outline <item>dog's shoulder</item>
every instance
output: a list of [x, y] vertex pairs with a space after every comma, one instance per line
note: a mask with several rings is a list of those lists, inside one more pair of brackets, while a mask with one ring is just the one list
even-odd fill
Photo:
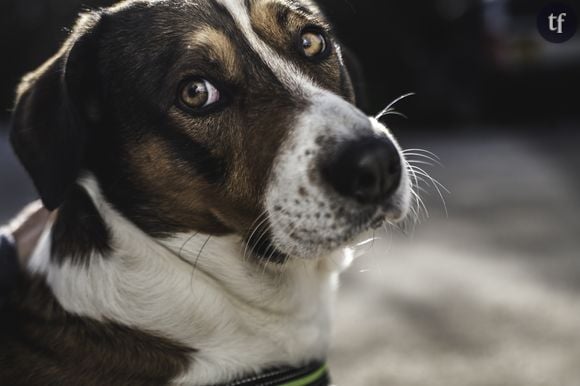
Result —
[[192, 350], [154, 334], [109, 322], [103, 322], [71, 314], [65, 311], [58, 303], [43, 279], [30, 277], [22, 274], [18, 285], [11, 294], [0, 317], [0, 384], [5, 385], [144, 385], [156, 385], [167, 384], [189, 366]]

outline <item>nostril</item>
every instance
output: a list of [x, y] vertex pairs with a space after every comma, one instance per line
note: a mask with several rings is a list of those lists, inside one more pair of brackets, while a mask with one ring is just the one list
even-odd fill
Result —
[[365, 189], [371, 188], [377, 185], [377, 177], [369, 171], [362, 171], [358, 177], [358, 179], [357, 184], [360, 188]]
[[370, 153], [362, 157], [359, 161], [352, 181], [353, 185], [353, 190], [357, 199], [360, 201], [365, 201], [370, 197], [374, 197], [380, 195], [381, 189], [381, 180], [382, 178], [381, 165], [375, 154]]

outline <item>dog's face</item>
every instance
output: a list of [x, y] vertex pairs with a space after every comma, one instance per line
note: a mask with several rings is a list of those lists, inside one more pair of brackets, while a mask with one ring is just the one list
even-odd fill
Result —
[[397, 221], [405, 216], [409, 205], [409, 180], [398, 145], [385, 127], [356, 108], [353, 88], [340, 46], [320, 10], [311, 0], [154, 0], [125, 2], [114, 8], [85, 16], [59, 54], [22, 83], [14, 118], [13, 144], [36, 184], [46, 205], [53, 210], [65, 200], [70, 187], [84, 172], [94, 173], [107, 199], [120, 212], [154, 237], [166, 237], [177, 233], [238, 234], [256, 255], [273, 260], [287, 256], [315, 258], [351, 241], [356, 235], [387, 219]]

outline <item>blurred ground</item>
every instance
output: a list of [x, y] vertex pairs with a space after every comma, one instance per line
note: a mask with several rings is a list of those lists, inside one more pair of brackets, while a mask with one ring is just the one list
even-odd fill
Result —
[[[421, 147], [439, 154], [446, 168], [433, 168], [433, 174], [452, 191], [446, 198], [449, 214], [448, 219], [436, 194], [426, 198], [431, 216], [410, 235], [383, 235], [344, 277], [338, 305], [331, 367], [337, 386], [580, 386], [580, 201], [579, 188], [580, 154], [575, 150], [580, 137], [576, 125], [535, 129], [532, 137], [525, 129], [507, 131], [482, 127], [442, 133], [403, 137], [402, 144], [407, 148]], [[34, 196], [25, 178], [14, 173], [16, 165], [0, 130], [0, 221], [5, 221]]]

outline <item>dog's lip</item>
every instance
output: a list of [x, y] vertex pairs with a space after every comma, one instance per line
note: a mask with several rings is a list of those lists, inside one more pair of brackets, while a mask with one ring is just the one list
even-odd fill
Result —
[[383, 226], [387, 222], [395, 222], [400, 221], [403, 217], [403, 210], [392, 202], [390, 201], [385, 204], [381, 206], [377, 214], [371, 219], [370, 223], [370, 227], [374, 229], [378, 229]]
[[[249, 252], [248, 255], [255, 257], [265, 263], [282, 264], [289, 260], [292, 256], [283, 252], [277, 246], [272, 236], [272, 230], [267, 222], [261, 228], [261, 233], [255, 230], [252, 236], [244, 241]], [[392, 197], [381, 205], [376, 206], [374, 211], [370, 211], [365, 219], [361, 221], [357, 221], [358, 225], [345, 232], [347, 238], [355, 237], [371, 229], [379, 229], [386, 223], [391, 221], [396, 222], [402, 217], [403, 211], [392, 199]]]

